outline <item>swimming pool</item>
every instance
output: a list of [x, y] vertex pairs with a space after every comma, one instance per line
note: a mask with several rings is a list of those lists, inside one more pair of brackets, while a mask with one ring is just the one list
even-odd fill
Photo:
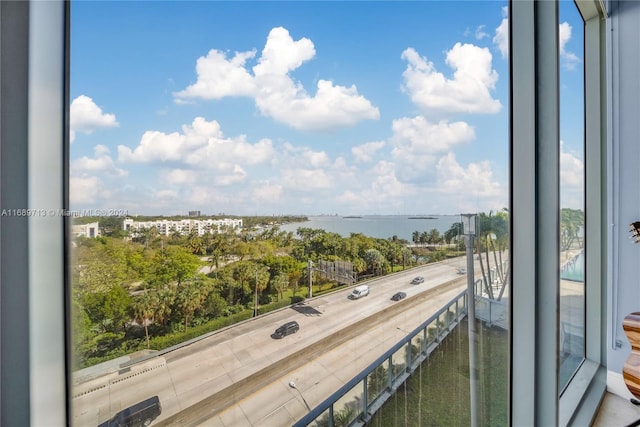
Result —
[[560, 279], [580, 282], [584, 282], [584, 252], [580, 252], [580, 253], [570, 260], [564, 264], [561, 270]]

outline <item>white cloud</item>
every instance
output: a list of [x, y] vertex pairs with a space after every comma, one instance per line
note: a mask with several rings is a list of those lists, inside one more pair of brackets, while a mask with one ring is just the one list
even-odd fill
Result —
[[560, 187], [561, 207], [567, 207], [577, 209], [584, 209], [584, 163], [578, 153], [571, 152], [567, 150], [563, 140], [561, 140], [560, 161]]
[[288, 190], [308, 192], [323, 189], [329, 189], [334, 187], [336, 183], [335, 176], [325, 169], [312, 169], [292, 168], [281, 171], [282, 186]]
[[76, 132], [82, 132], [86, 134], [90, 134], [97, 129], [103, 128], [118, 127], [119, 125], [114, 114], [103, 113], [102, 109], [89, 97], [85, 95], [80, 95], [71, 102], [70, 109], [70, 138], [72, 143], [75, 140]]
[[104, 172], [111, 176], [120, 177], [128, 176], [128, 171], [118, 168], [115, 164], [109, 153], [109, 149], [103, 145], [96, 145], [94, 148], [94, 157], [90, 158], [86, 156], [71, 161], [70, 174]]
[[477, 27], [475, 33], [475, 37], [477, 40], [481, 40], [489, 36], [489, 34], [485, 32], [485, 25], [481, 25]]
[[241, 166], [235, 164], [229, 168], [225, 172], [227, 173], [220, 173], [216, 174], [213, 180], [213, 184], [216, 186], [229, 186], [246, 181], [248, 174]]
[[261, 182], [256, 185], [251, 194], [251, 198], [256, 202], [273, 205], [279, 203], [283, 196], [283, 189], [282, 185], [278, 184], [274, 184], [269, 182]]
[[492, 67], [492, 56], [488, 48], [483, 48], [470, 44], [456, 43], [452, 49], [446, 53], [446, 62], [454, 71], [453, 78], [449, 79], [435, 69], [434, 63], [428, 61], [426, 57], [421, 57], [415, 49], [409, 48], [402, 53], [402, 59], [407, 60], [408, 65], [403, 74], [405, 82], [403, 87], [410, 96], [413, 102], [428, 114], [457, 113], [470, 113], [483, 114], [499, 112], [502, 106], [499, 100], [492, 98], [490, 91], [494, 89], [499, 75]]
[[225, 53], [212, 48], [206, 57], [201, 57], [196, 61], [197, 82], [183, 90], [174, 94], [177, 100], [182, 100], [191, 98], [218, 99], [228, 96], [254, 96], [256, 89], [253, 78], [245, 68], [245, 62], [255, 56], [255, 50], [246, 52], [236, 52], [232, 59], [227, 60]]
[[[148, 131], [144, 133], [138, 146], [133, 149], [122, 145], [118, 146], [118, 154], [120, 162], [165, 164], [166, 165], [181, 165], [189, 169], [209, 169], [237, 178], [246, 175], [242, 169], [241, 165], [254, 165], [268, 162], [273, 158], [274, 152], [271, 141], [267, 139], [263, 139], [254, 144], [247, 142], [244, 135], [233, 138], [229, 138], [224, 136], [219, 125], [215, 120], [207, 121], [201, 117], [196, 117], [191, 125], [182, 126], [182, 133], [174, 132], [169, 134], [158, 131]], [[217, 182], [230, 182], [222, 178]]]
[[417, 116], [412, 118], [403, 118], [397, 119], [392, 122], [393, 135], [391, 139], [395, 147], [393, 153], [394, 157], [410, 158], [414, 156], [440, 154], [448, 151], [457, 145], [470, 142], [475, 139], [475, 133], [474, 128], [465, 122], [460, 121], [451, 123], [443, 119], [437, 123], [431, 123], [423, 116]]
[[453, 153], [449, 153], [438, 161], [436, 168], [437, 172], [437, 183], [434, 187], [435, 191], [439, 193], [438, 198], [450, 198], [451, 206], [456, 206], [460, 209], [468, 209], [474, 211], [480, 211], [490, 207], [505, 205], [507, 199], [506, 190], [503, 185], [494, 180], [492, 170], [488, 161], [472, 162], [465, 168], [458, 163]]
[[377, 141], [375, 142], [370, 142], [357, 146], [352, 147], [351, 151], [354, 157], [356, 162], [362, 163], [371, 162], [376, 153], [384, 147], [386, 143], [383, 141]]
[[272, 29], [269, 34], [259, 62], [253, 69], [255, 76], [272, 75], [284, 75], [294, 70], [299, 67], [305, 62], [313, 58], [316, 52], [312, 41], [306, 38], [294, 41], [286, 28], [280, 27]]
[[569, 70], [574, 70], [576, 66], [580, 61], [577, 55], [572, 52], [566, 50], [567, 42], [571, 39], [572, 27], [566, 22], [562, 22], [564, 23], [559, 24], [559, 44], [560, 56], [564, 67]]
[[392, 125], [393, 133], [390, 142], [393, 148], [391, 154], [396, 166], [396, 174], [400, 180], [406, 183], [420, 183], [424, 185], [432, 185], [434, 178], [434, 167], [441, 156], [451, 151], [455, 146], [471, 142], [476, 138], [474, 128], [464, 122], [458, 122], [450, 123], [444, 120], [437, 123], [431, 123], [422, 116], [412, 118], [403, 118], [394, 120]]
[[567, 187], [582, 188], [584, 181], [584, 166], [582, 161], [571, 153], [561, 152], [561, 156], [560, 160], [561, 164], [560, 169], [562, 186]]
[[326, 152], [322, 151], [314, 151], [307, 147], [301, 146], [302, 147], [297, 147], [289, 143], [284, 143], [283, 150], [284, 157], [282, 161], [282, 166], [287, 167], [294, 164], [299, 167], [311, 168], [312, 169], [330, 167], [330, 159]]
[[495, 35], [493, 38], [493, 42], [498, 48], [503, 58], [508, 58], [509, 54], [509, 26], [508, 7], [504, 6], [502, 9], [502, 14], [503, 18], [500, 24], [495, 31]]
[[[260, 94], [255, 100], [260, 111], [265, 115], [299, 130], [308, 131], [325, 131], [352, 126], [363, 120], [377, 120], [380, 116], [379, 110], [375, 107], [365, 98], [358, 94], [355, 84], [349, 87], [335, 86], [332, 82], [319, 79], [315, 96], [309, 96], [300, 85], [287, 78], [279, 78], [277, 79], [269, 79], [269, 86], [263, 86]], [[259, 80], [266, 80], [261, 77]]]
[[354, 125], [363, 120], [378, 120], [380, 116], [378, 108], [373, 106], [369, 100], [359, 94], [355, 85], [347, 86], [334, 85], [331, 81], [319, 79], [315, 95], [310, 96], [301, 83], [291, 78], [290, 73], [315, 56], [315, 49], [311, 40], [304, 38], [294, 41], [286, 28], [278, 27], [270, 31], [258, 62], [252, 69], [253, 75], [247, 70], [247, 60], [254, 57], [255, 51], [236, 53], [233, 58], [227, 59], [225, 54], [215, 49], [211, 50], [207, 56], [198, 59], [196, 69], [198, 76], [197, 82], [174, 95], [177, 102], [186, 102], [192, 99], [219, 99], [226, 96], [247, 96], [253, 98], [259, 111], [264, 115], [299, 130], [310, 131], [325, 131]]
[[[567, 42], [571, 39], [572, 31], [571, 25], [567, 22], [559, 23], [559, 52], [563, 67], [568, 70], [573, 70], [580, 61], [580, 59], [575, 53], [571, 52], [566, 49]], [[508, 9], [505, 5], [503, 8], [503, 18], [500, 25], [496, 28], [493, 42], [501, 53], [503, 58], [508, 58], [509, 52], [509, 24]]]
[[103, 190], [102, 182], [96, 176], [71, 176], [69, 182], [70, 203], [72, 206], [77, 205], [93, 204], [100, 200], [100, 194]]
[[198, 174], [196, 171], [184, 169], [172, 169], [172, 170], [161, 172], [162, 181], [170, 185], [188, 185], [196, 183], [198, 179]]

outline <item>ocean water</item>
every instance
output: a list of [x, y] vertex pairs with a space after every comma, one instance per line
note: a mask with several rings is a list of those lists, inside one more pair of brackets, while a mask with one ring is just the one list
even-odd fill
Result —
[[370, 237], [382, 238], [386, 239], [394, 236], [411, 242], [413, 231], [428, 232], [433, 229], [437, 229], [441, 235], [450, 228], [453, 223], [460, 222], [460, 215], [431, 215], [417, 216], [389, 215], [366, 215], [359, 217], [323, 216], [309, 217], [309, 221], [280, 225], [281, 230], [294, 232], [301, 227], [324, 230], [328, 232], [337, 233], [344, 237], [348, 237], [352, 233], [360, 233]]

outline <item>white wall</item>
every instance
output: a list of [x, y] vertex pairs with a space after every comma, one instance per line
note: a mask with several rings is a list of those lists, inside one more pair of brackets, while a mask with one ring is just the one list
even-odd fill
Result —
[[630, 239], [629, 224], [640, 219], [640, 2], [630, 1], [612, 1], [609, 5], [609, 34], [611, 38], [608, 44], [609, 114], [608, 135], [609, 152], [612, 156], [608, 161], [609, 267], [608, 275], [607, 328], [607, 366], [609, 373], [608, 385], [611, 391], [617, 392], [621, 387], [622, 393], [627, 393], [623, 384], [621, 374], [624, 363], [630, 353], [630, 345], [622, 328], [622, 321], [627, 314], [640, 310], [640, 244], [634, 244]]

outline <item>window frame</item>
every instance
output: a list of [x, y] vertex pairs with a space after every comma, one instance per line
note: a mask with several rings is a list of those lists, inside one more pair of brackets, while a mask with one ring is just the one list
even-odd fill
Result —
[[66, 218], [62, 213], [68, 207], [67, 192], [68, 90], [69, 3], [61, 0], [46, 1], [0, 1], [0, 78], [2, 82], [0, 97], [0, 120], [2, 135], [0, 142], [0, 180], [1, 208], [7, 212], [0, 220], [0, 350], [0, 425], [68, 425], [68, 384], [67, 369], [68, 343], [67, 339], [65, 271]]
[[559, 270], [559, 117], [558, 2], [510, 1], [511, 117], [511, 262], [512, 274], [511, 309], [510, 424], [515, 425], [589, 425], [593, 419], [606, 389], [604, 306], [603, 297], [606, 293], [606, 251], [602, 249], [606, 238], [606, 195], [604, 191], [606, 149], [605, 84], [604, 71], [605, 7], [599, 0], [577, 0], [576, 4], [585, 22], [585, 217], [589, 248], [586, 252], [585, 273], [589, 281], [585, 290], [585, 359], [562, 393], [558, 398]]
[[[553, 2], [510, 1], [511, 79], [511, 157], [512, 281], [511, 310], [510, 424], [515, 425], [579, 425], [592, 418], [605, 390], [606, 327], [604, 322], [606, 286], [605, 270], [606, 214], [605, 174], [606, 148], [604, 69], [605, 9], [600, 0], [577, 0], [577, 5], [585, 19], [586, 231], [590, 241], [585, 265], [589, 284], [586, 291], [586, 359], [561, 397], [557, 397], [558, 300], [558, 262], [559, 204], [557, 195], [559, 150], [558, 123], [557, 4]], [[47, 2], [0, 2], [0, 76], [2, 83], [0, 118], [2, 132], [0, 159], [1, 209], [68, 209], [68, 93], [69, 1], [55, 0]], [[0, 224], [0, 363], [0, 423], [10, 425], [69, 424], [67, 358], [69, 349], [66, 316], [65, 261], [67, 226], [63, 216], [3, 218]], [[553, 174], [543, 166], [554, 165]]]

